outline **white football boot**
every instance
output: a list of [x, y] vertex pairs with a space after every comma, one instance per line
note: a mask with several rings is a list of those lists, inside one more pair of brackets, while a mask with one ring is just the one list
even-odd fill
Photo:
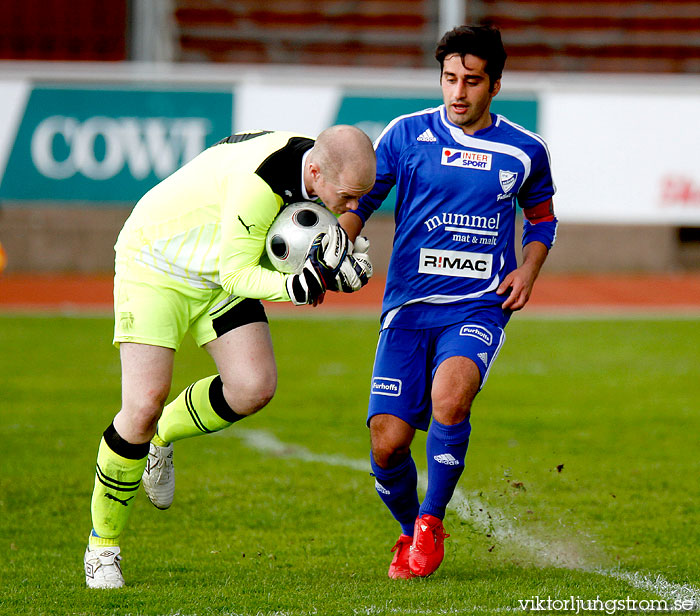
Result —
[[114, 589], [122, 587], [125, 583], [120, 564], [121, 559], [120, 552], [120, 548], [116, 546], [107, 547], [87, 548], [84, 557], [84, 561], [86, 584], [87, 588], [102, 589]]
[[155, 507], [163, 510], [169, 508], [173, 501], [175, 488], [175, 478], [173, 460], [173, 442], [164, 448], [150, 443], [149, 452], [147, 462], [142, 478], [142, 484], [149, 499]]

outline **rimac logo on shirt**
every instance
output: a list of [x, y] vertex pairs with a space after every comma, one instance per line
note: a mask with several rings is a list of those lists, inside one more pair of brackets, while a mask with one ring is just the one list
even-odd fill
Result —
[[492, 154], [480, 152], [464, 150], [458, 150], [451, 148], [442, 148], [441, 165], [484, 170], [490, 170], [492, 162]]
[[421, 248], [419, 268], [420, 273], [445, 275], [447, 276], [486, 279], [490, 278], [492, 266], [492, 255], [479, 253]]

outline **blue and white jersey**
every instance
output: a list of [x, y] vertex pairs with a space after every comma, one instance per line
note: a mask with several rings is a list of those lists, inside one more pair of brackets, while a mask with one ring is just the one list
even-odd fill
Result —
[[[364, 222], [380, 205], [396, 185], [395, 236], [382, 309], [383, 327], [420, 328], [452, 324], [481, 310], [498, 313], [505, 297], [494, 293], [503, 278], [517, 267], [514, 243], [516, 207], [529, 208], [549, 200], [555, 192], [546, 145], [541, 138], [499, 115], [492, 114], [492, 125], [469, 136], [447, 119], [445, 107], [441, 106], [395, 118], [375, 142], [378, 166], [376, 183], [372, 191], [361, 199], [357, 213]], [[555, 221], [529, 225], [543, 231], [523, 238], [524, 243], [536, 239], [549, 246], [554, 241]], [[500, 311], [499, 318], [503, 326], [509, 316]]]

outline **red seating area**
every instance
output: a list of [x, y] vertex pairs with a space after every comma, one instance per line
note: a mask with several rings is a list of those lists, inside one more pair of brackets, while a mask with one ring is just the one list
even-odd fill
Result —
[[110, 0], [106, 2], [96, 2], [92, 0], [20, 0], [1, 0], [0, 5], [0, 59], [14, 60], [97, 61], [114, 61], [125, 60], [128, 54], [127, 41], [128, 21], [127, 0]]
[[[407, 67], [434, 67], [433, 50], [439, 35], [439, 0], [171, 0], [172, 18], [164, 27], [174, 43], [175, 61]], [[469, 23], [492, 23], [501, 27], [510, 58], [507, 66], [511, 70], [586, 72], [637, 72], [700, 73], [700, 0], [464, 0]], [[0, 59], [111, 61], [130, 58], [129, 0], [98, 1], [94, 0], [0, 0]]]
[[234, 2], [222, 2], [214, 0], [177, 0], [175, 18], [179, 34], [180, 60], [199, 61], [205, 60], [237, 62], [377, 66], [424, 66], [434, 42], [435, 35], [436, 3], [428, 0], [375, 0], [353, 1], [325, 0], [277, 0], [269, 3], [256, 0], [241, 0]]
[[700, 2], [689, 0], [650, 1], [646, 0], [592, 0], [578, 1], [516, 0], [481, 0], [469, 3], [471, 20], [496, 24], [502, 29], [510, 57], [508, 65], [511, 70], [614, 72], [671, 72], [700, 73]]
[[[181, 60], [412, 67], [433, 66], [432, 52], [438, 37], [438, 2], [427, 0], [367, 0], [363, 1], [317, 0], [280, 0], [264, 3], [254, 0], [227, 2], [212, 0], [177, 0], [175, 15], [178, 31]], [[686, 0], [591, 0], [575, 1], [553, 0], [469, 0], [465, 5], [469, 23], [493, 23], [501, 28], [510, 58], [508, 66], [512, 70], [612, 72], [653, 72], [700, 73], [700, 1]]]

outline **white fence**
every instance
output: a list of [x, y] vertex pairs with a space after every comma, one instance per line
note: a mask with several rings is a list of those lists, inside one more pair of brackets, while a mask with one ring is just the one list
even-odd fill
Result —
[[[57, 64], [0, 63], [0, 199], [15, 206], [49, 200], [93, 202], [108, 201], [129, 202], [200, 149], [236, 130], [256, 128], [295, 130], [313, 136], [333, 122], [355, 123], [374, 137], [393, 116], [441, 102], [437, 70], [402, 70], [230, 65]], [[604, 224], [700, 225], [700, 76], [636, 75], [574, 75], [506, 73], [493, 108], [541, 134], [549, 144], [557, 187], [556, 210], [562, 222]]]

